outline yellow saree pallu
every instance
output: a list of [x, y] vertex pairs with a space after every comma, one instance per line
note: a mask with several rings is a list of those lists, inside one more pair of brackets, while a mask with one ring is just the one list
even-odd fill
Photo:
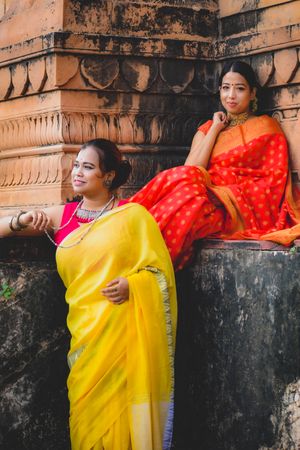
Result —
[[[57, 264], [60, 275], [67, 289], [66, 300], [69, 305], [68, 326], [71, 333], [71, 343], [68, 357], [71, 368], [68, 383], [70, 406], [70, 430], [72, 450], [163, 450], [171, 448], [174, 384], [173, 362], [175, 345], [176, 319], [176, 295], [173, 270], [170, 257], [158, 227], [151, 215], [141, 205], [127, 204], [113, 210], [98, 220], [79, 244], [67, 249], [57, 248]], [[115, 305], [105, 299], [101, 292], [108, 282], [119, 276], [128, 278], [131, 298], [121, 305]], [[66, 246], [79, 241], [90, 225], [85, 224], [66, 237], [62, 244]]]

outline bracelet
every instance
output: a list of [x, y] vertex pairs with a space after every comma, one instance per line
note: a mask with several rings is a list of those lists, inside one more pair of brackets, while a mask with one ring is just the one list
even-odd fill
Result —
[[[27, 225], [24, 225], [20, 223], [20, 217], [24, 214], [26, 214], [26, 211], [19, 211], [19, 212], [16, 216], [12, 216], [12, 217], [9, 223], [9, 227], [12, 232], [17, 232], [22, 230], [23, 229], [27, 228]], [[16, 219], [16, 223], [15, 227], [13, 224], [13, 220]]]

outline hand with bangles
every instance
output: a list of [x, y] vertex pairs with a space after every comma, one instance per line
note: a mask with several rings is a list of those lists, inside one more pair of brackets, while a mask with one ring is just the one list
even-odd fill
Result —
[[101, 293], [111, 302], [115, 304], [121, 304], [129, 299], [129, 286], [128, 281], [126, 278], [122, 277], [117, 277], [108, 283], [105, 288], [101, 290]]
[[31, 210], [27, 212], [23, 212], [20, 216], [19, 214], [18, 224], [23, 228], [28, 227], [26, 226], [31, 226], [33, 229], [43, 231], [49, 226], [51, 220], [50, 218], [44, 211], [40, 210]]

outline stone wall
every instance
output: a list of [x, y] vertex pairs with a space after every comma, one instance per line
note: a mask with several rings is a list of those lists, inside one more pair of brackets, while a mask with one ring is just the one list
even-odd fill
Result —
[[[178, 274], [179, 314], [176, 362], [175, 426], [173, 450], [296, 450], [300, 444], [300, 359], [300, 283], [299, 279], [300, 261], [299, 246], [290, 251], [272, 243], [243, 242], [227, 243], [209, 241], [198, 245], [197, 254], [192, 267]], [[0, 240], [0, 344], [0, 446], [1, 450], [68, 450], [68, 405], [66, 387], [67, 374], [66, 359], [69, 337], [65, 326], [66, 311], [63, 287], [55, 271], [53, 250], [44, 239], [18, 239]]]
[[[265, 89], [263, 110], [278, 118], [289, 140], [295, 181], [299, 180], [299, 45], [300, 2], [276, 0], [188, 0], [150, 1], [8, 0], [1, 3], [0, 42], [0, 207], [2, 215], [23, 206], [58, 204], [73, 196], [69, 178], [73, 158], [81, 143], [97, 136], [115, 140], [133, 164], [134, 171], [124, 194], [128, 194], [142, 185], [160, 169], [182, 163], [199, 121], [208, 118], [218, 103], [214, 95], [217, 76], [224, 60], [242, 58], [254, 66]], [[299, 253], [289, 253], [281, 249], [237, 248], [219, 249], [208, 247], [199, 250], [195, 265], [179, 277], [180, 305], [177, 368], [177, 393], [174, 450], [293, 450], [299, 446]], [[55, 272], [54, 261], [45, 242], [12, 239], [0, 241], [1, 322], [0, 433], [0, 448], [4, 450], [68, 450], [68, 406], [65, 385], [67, 370], [65, 360], [68, 344], [65, 322], [64, 292]]]
[[[153, 3], [146, 1], [77, 1], [30, 0], [21, 3], [13, 1], [2, 18], [0, 25], [0, 77], [1, 81], [0, 94], [0, 127], [2, 138], [0, 145], [0, 203], [3, 213], [22, 205], [40, 205], [60, 203], [73, 196], [69, 177], [74, 155], [84, 141], [97, 137], [108, 138], [118, 143], [133, 164], [134, 170], [127, 188], [127, 193], [137, 189], [157, 171], [182, 162], [198, 122], [212, 108], [207, 93], [213, 88], [208, 66], [203, 63], [209, 56], [211, 42], [217, 29], [216, 2], [197, 1]], [[42, 20], [25, 20], [32, 15]]]
[[68, 372], [66, 361], [69, 339], [65, 323], [67, 310], [64, 298], [64, 290], [56, 271], [53, 250], [43, 239], [0, 239], [0, 444], [1, 450], [69, 450], [68, 423], [68, 405], [66, 387], [66, 380]]
[[299, 61], [300, 27], [300, 0], [293, 1], [273, 0], [251, 0], [247, 1], [237, 0], [220, 0], [219, 31], [219, 37], [216, 43], [216, 52], [220, 60], [231, 58], [242, 58], [253, 66], [258, 74], [261, 84], [265, 88], [262, 94], [264, 101], [262, 107], [264, 111], [273, 116], [279, 121], [288, 139], [290, 150], [294, 181], [300, 182], [300, 152], [299, 145], [300, 115], [299, 111], [300, 97], [300, 65]]
[[271, 243], [246, 242], [224, 243], [208, 241], [199, 245], [196, 259], [193, 266], [178, 276], [179, 303], [179, 321], [176, 372], [177, 388], [176, 393], [175, 448], [182, 450], [293, 450], [300, 448], [300, 327], [300, 282], [298, 274], [300, 267], [300, 253], [287, 251]]
[[218, 106], [216, 81], [223, 61], [232, 58], [243, 58], [253, 65], [265, 90], [263, 110], [277, 117], [289, 139], [295, 181], [300, 169], [297, 130], [299, 126], [299, 84], [300, 74], [298, 53], [300, 13], [299, 1], [257, 0], [245, 1], [169, 0], [165, 2], [98, 0], [28, 0], [24, 1], [8, 0], [2, 4], [2, 18], [0, 24], [0, 129], [2, 138], [0, 145], [0, 206], [2, 215], [22, 206], [58, 204], [73, 196], [70, 181], [70, 173], [74, 156], [83, 142], [96, 137], [108, 138], [118, 143], [133, 165], [133, 174], [123, 194], [127, 195], [139, 188], [159, 170], [182, 163], [199, 122], [209, 117]]

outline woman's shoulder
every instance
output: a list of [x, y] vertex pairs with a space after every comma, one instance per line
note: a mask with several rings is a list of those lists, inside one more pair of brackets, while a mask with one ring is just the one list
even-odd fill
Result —
[[260, 116], [256, 116], [248, 120], [244, 125], [247, 127], [251, 127], [253, 129], [251, 130], [256, 129], [258, 134], [269, 134], [280, 133], [282, 134], [283, 132], [277, 120], [267, 115], [262, 115]]
[[79, 202], [75, 201], [77, 202], [70, 202], [66, 203], [63, 205], [61, 205], [65, 211], [73, 211], [77, 207]]
[[211, 120], [212, 119], [208, 120], [202, 124], [198, 127], [197, 131], [199, 131], [205, 134], [206, 135], [212, 125], [213, 121]]
[[137, 203], [131, 202], [126, 202], [119, 206], [121, 208], [125, 210], [128, 216], [129, 214], [134, 216], [137, 215], [151, 215], [144, 206], [141, 205]]
[[129, 202], [119, 207], [121, 208], [119, 209], [123, 209], [125, 215], [128, 219], [140, 222], [150, 221], [154, 221], [156, 223], [151, 213], [142, 205], [137, 203]]

